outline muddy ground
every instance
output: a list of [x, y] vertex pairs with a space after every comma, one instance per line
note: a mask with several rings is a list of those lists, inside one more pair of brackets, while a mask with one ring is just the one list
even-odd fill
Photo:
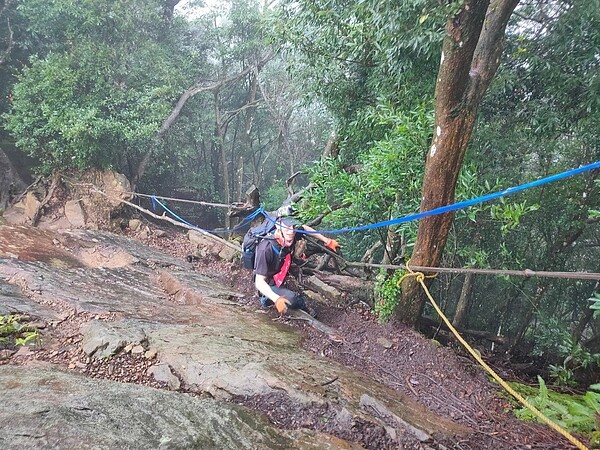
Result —
[[[267, 312], [276, 320], [281, 320], [302, 331], [304, 348], [366, 374], [372, 378], [416, 400], [435, 413], [477, 431], [465, 441], [436, 441], [434, 448], [475, 449], [558, 449], [573, 448], [565, 439], [545, 426], [518, 421], [511, 413], [511, 403], [485, 375], [482, 369], [459, 348], [442, 347], [411, 329], [378, 323], [367, 305], [359, 303], [347, 308], [337, 308], [330, 305], [312, 302], [320, 321], [338, 330], [339, 342], [332, 340], [303, 321], [279, 317], [274, 309]], [[148, 385], [160, 388], [165, 387], [146, 374], [146, 369], [153, 361], [141, 355], [125, 352], [107, 360], [93, 361], [86, 357], [80, 346], [79, 325], [91, 318], [83, 314], [75, 314], [62, 322], [55, 330], [53, 337], [63, 343], [60, 351], [36, 352], [35, 360], [52, 362], [89, 376]], [[297, 408], [285, 398], [274, 395], [268, 397], [236, 398], [232, 401], [263, 412], [276, 425], [283, 428], [305, 427], [325, 432], [358, 442], [365, 448], [376, 449], [395, 448], [382, 431], [356, 422], [349, 436], [347, 430], [335, 430], [326, 422], [327, 411]], [[259, 304], [248, 272], [235, 263], [206, 259], [193, 261], [196, 270], [216, 278], [230, 286], [234, 290], [245, 294], [241, 302], [250, 305]], [[122, 233], [138, 238], [148, 245], [158, 247], [178, 258], [186, 259], [193, 251], [189, 241], [184, 233], [171, 229], [163, 233], [144, 233], [141, 237], [127, 230]], [[0, 364], [31, 364], [31, 356], [25, 348], [0, 362]], [[495, 366], [501, 376], [514, 380], [515, 374]], [[422, 443], [406, 443], [403, 448], [431, 448]]]

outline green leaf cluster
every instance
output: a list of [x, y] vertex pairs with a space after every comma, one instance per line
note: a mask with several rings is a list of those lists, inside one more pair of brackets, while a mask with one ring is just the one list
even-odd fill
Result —
[[55, 0], [48, 2], [29, 0], [20, 4], [19, 11], [28, 20], [33, 34], [48, 42], [46, 53], [40, 51], [23, 70], [18, 83], [14, 87], [10, 112], [4, 115], [4, 126], [16, 139], [16, 145], [41, 162], [41, 171], [114, 167], [120, 169], [124, 162], [139, 160], [143, 154], [155, 147], [154, 138], [183, 84], [186, 72], [192, 70], [187, 54], [178, 48], [160, 13], [162, 3], [157, 0], [150, 2], [137, 1], [120, 3], [106, 0], [74, 2]]
[[34, 341], [39, 340], [39, 331], [35, 328], [23, 322], [22, 317], [18, 315], [0, 315], [0, 345], [11, 347], [16, 346], [23, 346]]
[[407, 271], [403, 270], [397, 270], [392, 272], [391, 274], [382, 270], [377, 276], [375, 280], [374, 292], [375, 296], [374, 314], [378, 317], [381, 322], [385, 322], [389, 320], [398, 304], [398, 301], [401, 291], [400, 281]]
[[[536, 393], [531, 387], [516, 383], [511, 383], [511, 387], [521, 394], [525, 396], [527, 401], [553, 421], [562, 427], [570, 431], [591, 435], [595, 432], [600, 431], [600, 424], [597, 417], [600, 413], [600, 384], [591, 385], [585, 395], [571, 395], [558, 393], [547, 388], [546, 384], [542, 378], [538, 376], [539, 389]], [[526, 407], [514, 410], [515, 415], [522, 420], [542, 422]]]

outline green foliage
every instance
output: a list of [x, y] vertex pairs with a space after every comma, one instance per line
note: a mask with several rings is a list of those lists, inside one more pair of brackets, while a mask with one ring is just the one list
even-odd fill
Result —
[[277, 182], [270, 187], [261, 199], [262, 206], [268, 211], [273, 211], [280, 207], [288, 195], [286, 188], [283, 181]]
[[325, 104], [336, 120], [336, 129], [345, 162], [352, 163], [363, 150], [382, 138], [377, 129], [356, 126], [367, 109], [387, 104], [408, 112], [432, 100], [447, 7], [428, 0], [408, 2], [361, 0], [340, 3], [329, 0], [305, 0], [283, 3], [272, 25], [278, 43], [289, 61], [290, 71], [304, 83], [306, 92], [313, 93]]
[[516, 203], [509, 203], [502, 197], [499, 202], [491, 207], [491, 214], [492, 218], [502, 222], [501, 229], [502, 233], [505, 234], [509, 231], [515, 229], [519, 226], [522, 216], [532, 211], [536, 211], [540, 208], [539, 204], [528, 205], [528, 201], [524, 201]]
[[[584, 395], [573, 395], [561, 394], [548, 389], [543, 379], [538, 376], [539, 388], [537, 395], [533, 389], [518, 383], [512, 383], [511, 387], [524, 396], [536, 408], [549, 418], [562, 427], [572, 432], [583, 433], [589, 435], [600, 429], [597, 417], [600, 413], [600, 384], [592, 385]], [[531, 421], [540, 421], [529, 409], [523, 407], [514, 411], [515, 415], [522, 420]]]
[[386, 321], [392, 316], [394, 310], [398, 304], [398, 300], [401, 290], [399, 283], [402, 278], [407, 272], [403, 270], [396, 270], [391, 275], [387, 272], [382, 270], [376, 277], [374, 290], [375, 300], [374, 312], [382, 323]]
[[39, 334], [38, 330], [26, 324], [22, 323], [22, 317], [18, 315], [9, 315], [1, 316], [0, 314], [0, 344], [11, 346], [24, 346], [33, 341], [39, 340]]
[[560, 385], [576, 385], [575, 370], [589, 368], [595, 366], [600, 366], [600, 354], [595, 354], [586, 349], [580, 342], [576, 340], [566, 328], [563, 321], [556, 317], [551, 317], [547, 318], [541, 318], [540, 323], [536, 331], [535, 346], [532, 352], [532, 356], [546, 356], [558, 363], [549, 365], [549, 372], [551, 377], [555, 379], [556, 383]]
[[153, 141], [162, 122], [171, 110], [172, 104], [182, 86], [184, 72], [192, 69], [183, 52], [174, 48], [161, 15], [160, 2], [115, 3], [107, 0], [76, 2], [56, 0], [49, 3], [32, 0], [23, 3], [20, 12], [28, 18], [31, 30], [52, 43], [52, 51], [46, 55], [34, 56], [15, 86], [10, 113], [4, 116], [5, 127], [16, 139], [16, 145], [40, 161], [42, 173], [57, 169], [83, 169], [91, 167], [121, 167], [125, 161], [133, 163], [157, 145]]

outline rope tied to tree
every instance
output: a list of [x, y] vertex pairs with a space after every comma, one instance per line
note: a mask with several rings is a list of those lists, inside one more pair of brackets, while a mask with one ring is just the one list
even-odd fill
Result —
[[457, 339], [483, 368], [488, 372], [493, 379], [501, 385], [504, 389], [529, 410], [544, 423], [567, 439], [580, 450], [590, 450], [583, 443], [562, 427], [551, 420], [517, 392], [492, 369], [482, 358], [462, 337], [436, 303], [425, 283], [426, 278], [432, 278], [438, 275], [426, 275], [421, 272], [414, 272], [407, 263], [406, 268], [408, 272], [401, 277], [397, 284], [400, 287], [402, 280], [412, 277], [420, 284], [429, 300], [436, 311]]

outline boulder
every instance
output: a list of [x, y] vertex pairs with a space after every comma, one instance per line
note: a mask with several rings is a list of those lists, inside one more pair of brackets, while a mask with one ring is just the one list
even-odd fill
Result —
[[196, 398], [188, 395], [141, 386], [96, 379], [88, 379], [80, 375], [65, 372], [53, 367], [40, 367], [0, 366], [0, 390], [3, 400], [0, 404], [0, 440], [4, 448], [45, 449], [187, 449], [193, 448], [235, 450], [246, 448], [274, 449], [339, 450], [359, 449], [358, 445], [326, 434], [304, 429], [290, 430], [281, 429], [269, 423], [266, 417], [251, 413], [245, 408], [208, 398]]
[[196, 246], [195, 256], [202, 258], [209, 256], [217, 257], [226, 261], [233, 261], [238, 257], [239, 253], [238, 251], [221, 243], [214, 239], [213, 239], [198, 231], [193, 230], [189, 230], [188, 235], [189, 240]]
[[70, 200], [65, 203], [64, 210], [65, 215], [67, 219], [73, 228], [84, 228], [86, 225], [86, 216], [85, 212], [82, 207], [80, 200]]
[[24, 198], [20, 203], [22, 204], [24, 211], [26, 217], [31, 221], [33, 218], [41, 203], [33, 192], [29, 191]]

